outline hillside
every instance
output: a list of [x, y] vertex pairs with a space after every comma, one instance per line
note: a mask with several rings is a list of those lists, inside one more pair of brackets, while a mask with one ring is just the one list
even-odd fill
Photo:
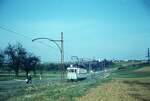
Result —
[[109, 82], [109, 83], [101, 85], [97, 87], [90, 90], [85, 96], [78, 98], [77, 97], [77, 101], [150, 101], [150, 66], [144, 66], [140, 67], [138, 66], [136, 67], [129, 67], [125, 69], [127, 70], [119, 70], [113, 73], [111, 78], [113, 79]]

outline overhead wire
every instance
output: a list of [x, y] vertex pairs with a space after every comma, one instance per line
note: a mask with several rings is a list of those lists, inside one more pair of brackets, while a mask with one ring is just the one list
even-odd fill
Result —
[[[25, 35], [22, 33], [18, 33], [18, 32], [5, 27], [0, 26], [0, 29], [4, 30], [11, 33], [24, 37], [32, 40], [33, 38], [30, 37]], [[40, 43], [47, 46], [51, 46], [49, 45], [48, 45], [42, 42], [43, 41], [37, 41]]]
[[[25, 35], [22, 33], [20, 33], [16, 31], [10, 29], [2, 26], [0, 24], [0, 29], [4, 30], [11, 33], [21, 36], [25, 38], [27, 38], [31, 40], [33, 40], [33, 38]], [[46, 46], [51, 47], [53, 46], [46, 44], [41, 41], [36, 41]], [[33, 34], [33, 33], [32, 32], [32, 34]]]

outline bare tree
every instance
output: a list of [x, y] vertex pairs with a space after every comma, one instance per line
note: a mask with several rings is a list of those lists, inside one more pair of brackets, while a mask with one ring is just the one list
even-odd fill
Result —
[[23, 65], [23, 69], [25, 70], [26, 74], [27, 78], [29, 73], [31, 70], [32, 70], [36, 76], [36, 67], [40, 62], [40, 61], [39, 57], [36, 56], [32, 54], [29, 53], [25, 55], [27, 56], [24, 58]]
[[18, 43], [15, 45], [8, 44], [8, 45], [5, 50], [5, 53], [8, 59], [7, 58], [7, 62], [10, 68], [15, 71], [16, 76], [18, 76], [19, 72], [19, 69], [22, 69], [26, 71], [26, 76], [28, 77], [29, 70], [30, 72], [31, 70], [35, 73], [33, 74], [36, 74], [36, 66], [40, 61], [40, 59], [36, 56], [32, 54], [27, 52], [25, 48], [23, 48], [23, 46], [19, 43]]
[[8, 58], [7, 62], [8, 64], [11, 68], [11, 69], [15, 71], [16, 76], [18, 76], [20, 67], [22, 66], [23, 57], [25, 57], [27, 53], [25, 49], [26, 48], [22, 48], [24, 47], [19, 43], [18, 43], [15, 45], [8, 44], [8, 45], [5, 50], [5, 54], [6, 54]]

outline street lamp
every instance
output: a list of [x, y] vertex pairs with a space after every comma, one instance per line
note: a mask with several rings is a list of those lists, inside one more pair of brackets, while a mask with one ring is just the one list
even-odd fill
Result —
[[[48, 40], [52, 42], [59, 48], [61, 55], [61, 80], [63, 80], [64, 76], [64, 45], [63, 32], [61, 32], [61, 39], [59, 40], [55, 40], [48, 38], [42, 38], [44, 37], [40, 38], [36, 38], [31, 41], [33, 42], [34, 41], [43, 39]], [[58, 42], [62, 43], [59, 45]]]

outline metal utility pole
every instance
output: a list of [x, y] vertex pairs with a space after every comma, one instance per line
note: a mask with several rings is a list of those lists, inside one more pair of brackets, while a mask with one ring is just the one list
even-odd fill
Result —
[[[36, 38], [31, 41], [41, 40], [39, 39], [45, 39], [54, 43], [54, 45], [55, 43], [58, 48], [59, 48], [61, 55], [61, 80], [65, 79], [64, 78], [64, 45], [63, 32], [61, 32], [61, 39], [59, 40], [55, 40], [48, 38]], [[58, 42], [62, 43], [59, 45]]]
[[61, 74], [62, 72], [61, 76], [61, 80], [63, 80], [64, 76], [64, 45], [63, 32], [61, 32], [61, 64], [62, 70]]

